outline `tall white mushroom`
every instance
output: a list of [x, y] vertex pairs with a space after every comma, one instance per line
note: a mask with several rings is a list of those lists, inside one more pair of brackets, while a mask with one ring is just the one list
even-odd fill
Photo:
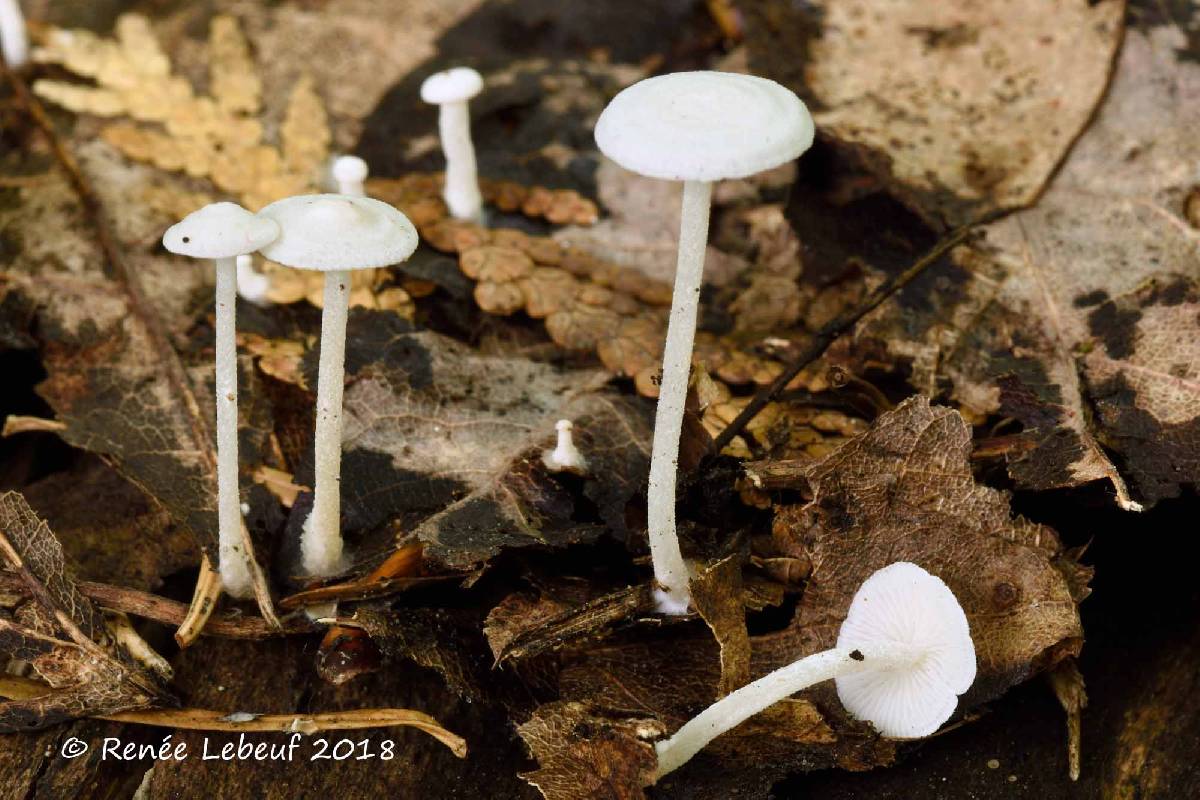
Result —
[[439, 136], [446, 160], [444, 198], [451, 215], [456, 218], [479, 221], [482, 215], [482, 199], [478, 184], [475, 154], [471, 137], [468, 101], [480, 93], [483, 87], [482, 75], [469, 67], [458, 67], [433, 74], [424, 81], [420, 90], [422, 101], [439, 106]]
[[648, 492], [648, 532], [661, 612], [685, 613], [690, 605], [689, 574], [678, 544], [675, 522], [675, 493], [679, 443], [694, 342], [698, 302], [702, 279], [713, 181], [747, 176], [795, 159], [812, 144], [814, 129], [810, 114], [796, 95], [773, 81], [741, 74], [700, 71], [670, 74], [643, 80], [621, 91], [602, 112], [594, 132], [600, 151], [624, 168], [649, 177], [683, 182], [681, 225], [674, 292], [663, 358], [663, 368], [653, 439]]
[[261, 218], [234, 203], [218, 202], [201, 208], [166, 230], [162, 242], [170, 252], [197, 258], [214, 258], [216, 267], [216, 388], [219, 570], [224, 590], [237, 597], [253, 596], [252, 570], [248, 560], [254, 556], [247, 550], [239, 491], [237, 422], [237, 360], [235, 335], [238, 259], [267, 245], [279, 235], [279, 227], [273, 220]]
[[260, 211], [258, 216], [278, 222], [280, 237], [261, 251], [266, 258], [291, 267], [323, 271], [325, 280], [319, 365], [315, 438], [315, 480], [313, 509], [304, 525], [301, 546], [304, 569], [312, 575], [325, 576], [337, 573], [343, 566], [343, 545], [340, 526], [340, 475], [345, 342], [351, 270], [384, 267], [405, 261], [417, 247], [418, 234], [406, 216], [388, 204], [370, 198], [336, 194], [295, 196], [272, 203]]
[[730, 693], [683, 725], [672, 737], [656, 744], [659, 778], [680, 767], [716, 737], [777, 702], [816, 683], [834, 678], [841, 703], [854, 717], [871, 723], [882, 735], [895, 738], [917, 738], [931, 735], [954, 713], [958, 697], [969, 689], [976, 676], [975, 652], [966, 615], [946, 583], [914, 564], [898, 561], [874, 573], [860, 587], [852, 601], [835, 648], [802, 658]]
[[27, 62], [29, 49], [26, 25], [18, 0], [0, 0], [0, 51], [8, 67], [14, 69], [22, 66]]

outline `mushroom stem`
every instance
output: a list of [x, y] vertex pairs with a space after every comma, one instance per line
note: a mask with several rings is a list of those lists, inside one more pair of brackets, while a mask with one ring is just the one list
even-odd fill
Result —
[[18, 0], [0, 0], [0, 52], [3, 56], [5, 62], [10, 69], [16, 69], [25, 65], [28, 59], [28, 38], [25, 21], [19, 5]]
[[482, 198], [478, 184], [476, 158], [471, 137], [468, 105], [466, 101], [445, 102], [439, 106], [439, 134], [446, 161], [444, 199], [451, 214], [454, 218], [478, 221], [482, 218]]
[[303, 566], [311, 575], [326, 576], [336, 574], [342, 567], [343, 545], [340, 527], [340, 473], [342, 438], [342, 411], [345, 343], [350, 282], [350, 272], [346, 270], [325, 271], [324, 300], [321, 331], [315, 437], [315, 480], [313, 508], [304, 526], [301, 543]]
[[658, 762], [657, 778], [661, 778], [681, 766], [714, 739], [757, 713], [786, 698], [819, 682], [863, 671], [903, 669], [917, 663], [925, 652], [923, 648], [899, 642], [887, 642], [855, 648], [838, 647], [811, 655], [780, 668], [730, 693], [687, 722], [670, 738], [656, 743]]
[[238, 457], [237, 360], [235, 331], [237, 284], [237, 259], [233, 257], [215, 259], [216, 271], [216, 392], [219, 570], [223, 587], [231, 595], [242, 598], [253, 596], [253, 580], [241, 532], [243, 523], [240, 503]]
[[676, 478], [680, 437], [688, 385], [707, 240], [712, 182], [690, 180], [683, 183], [681, 225], [673, 298], [664, 350], [662, 375], [655, 421], [648, 486], [648, 534], [655, 576], [660, 588], [656, 595], [660, 612], [673, 614], [685, 614], [691, 602], [688, 571], [679, 546], [676, 530]]

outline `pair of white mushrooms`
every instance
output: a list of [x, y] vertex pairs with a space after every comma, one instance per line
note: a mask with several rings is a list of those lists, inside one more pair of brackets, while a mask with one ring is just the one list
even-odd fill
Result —
[[324, 577], [338, 572], [344, 566], [340, 525], [340, 477], [345, 339], [351, 271], [400, 264], [414, 252], [419, 237], [410, 220], [390, 205], [367, 197], [344, 194], [294, 196], [272, 203], [255, 215], [233, 203], [216, 203], [195, 212], [166, 231], [162, 243], [173, 253], [216, 260], [216, 336], [219, 568], [224, 588], [235, 596], [247, 596], [251, 593], [249, 559], [252, 555], [241, 517], [238, 487], [237, 429], [237, 373], [235, 336], [236, 258], [256, 252], [285, 266], [323, 271], [325, 279], [315, 433], [315, 480], [313, 509], [305, 523], [301, 545], [303, 565], [307, 573]]
[[[315, 434], [314, 506], [304, 525], [301, 543], [303, 568], [313, 576], [334, 575], [345, 566], [340, 525], [340, 479], [345, 338], [351, 270], [390, 266], [406, 260], [416, 248], [419, 236], [407, 217], [388, 204], [365, 197], [366, 162], [350, 155], [334, 161], [331, 174], [339, 194], [291, 197], [271, 204], [254, 214], [231, 202], [215, 203], [188, 216], [165, 233], [162, 243], [173, 253], [216, 261], [216, 366], [219, 571], [224, 589], [236, 597], [253, 595], [250, 540], [242, 519], [238, 484], [237, 383], [235, 307], [240, 282], [243, 295], [256, 303], [265, 299], [268, 280], [252, 268], [252, 252], [287, 266], [325, 272]], [[475, 70], [460, 68], [433, 75], [422, 86], [422, 99], [440, 106], [439, 128], [447, 161], [445, 199], [454, 217], [477, 219], [481, 217], [481, 203], [466, 103], [482, 89], [482, 78]], [[14, 27], [5, 15], [14, 7], [0, 0], [6, 57]]]

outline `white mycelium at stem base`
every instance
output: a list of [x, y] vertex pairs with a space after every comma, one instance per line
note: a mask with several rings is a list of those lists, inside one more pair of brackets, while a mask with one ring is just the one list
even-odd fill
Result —
[[273, 221], [260, 218], [233, 203], [217, 203], [202, 208], [167, 230], [163, 238], [164, 246], [172, 252], [199, 258], [213, 258], [216, 265], [215, 332], [217, 448], [219, 568], [223, 589], [234, 596], [247, 597], [254, 593], [248, 539], [244, 530], [239, 493], [236, 330], [237, 262], [239, 258], [266, 245], [278, 236], [279, 228]]
[[874, 573], [859, 587], [840, 631], [836, 647], [798, 660], [732, 692], [683, 725], [672, 737], [656, 744], [659, 778], [675, 770], [718, 736], [779, 701], [821, 681], [836, 679], [839, 698], [853, 716], [872, 723], [882, 735], [899, 738], [916, 738], [930, 735], [954, 713], [958, 697], [972, 685], [976, 672], [975, 652], [966, 616], [950, 589], [939, 579], [912, 563], [897, 562]]
[[680, 239], [674, 295], [666, 339], [648, 487], [648, 534], [658, 590], [659, 610], [665, 613], [686, 613], [690, 603], [687, 568], [680, 550], [675, 525], [675, 499], [678, 450], [694, 341], [699, 294], [701, 288], [713, 180], [748, 176], [798, 157], [813, 142], [813, 122], [803, 104], [792, 92], [769, 80], [746, 75], [714, 72], [687, 72], [660, 76], [639, 82], [619, 93], [603, 112], [594, 131], [598, 146], [608, 157], [625, 168], [650, 177], [684, 182]]
[[384, 267], [405, 261], [415, 249], [419, 238], [409, 219], [392, 206], [370, 198], [340, 194], [296, 196], [272, 203], [258, 213], [278, 223], [281, 236], [262, 251], [264, 256], [287, 266], [324, 271], [325, 282], [319, 366], [314, 450], [315, 481], [313, 508], [303, 527], [301, 550], [304, 569], [311, 575], [329, 576], [343, 569], [343, 542], [340, 525], [340, 477], [345, 345], [351, 270]]
[[434, 74], [425, 80], [421, 87], [421, 97], [425, 102], [439, 106], [439, 135], [446, 162], [443, 196], [452, 217], [480, 221], [482, 215], [482, 199], [478, 184], [475, 152], [471, 138], [468, 101], [480, 92], [483, 85], [482, 76], [471, 68], [459, 67]]

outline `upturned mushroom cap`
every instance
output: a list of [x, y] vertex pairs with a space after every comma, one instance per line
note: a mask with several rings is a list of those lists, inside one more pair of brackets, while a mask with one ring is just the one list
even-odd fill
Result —
[[837, 691], [842, 704], [855, 717], [871, 722], [882, 735], [899, 738], [914, 738], [932, 735], [955, 711], [958, 697], [970, 687], [976, 676], [975, 652], [966, 617], [953, 593], [944, 582], [912, 563], [896, 562], [876, 572], [864, 582], [855, 595], [838, 637], [838, 648], [869, 648], [883, 644], [896, 643], [916, 647], [925, 653], [910, 669], [870, 670], [835, 678]]
[[418, 244], [418, 233], [405, 215], [387, 203], [366, 197], [336, 194], [295, 196], [274, 202], [261, 210], [259, 216], [277, 222], [280, 236], [261, 250], [265, 257], [282, 264], [296, 268], [322, 271], [376, 268], [404, 262], [412, 253]]
[[474, 69], [467, 67], [457, 67], [430, 75], [422, 84], [420, 90], [421, 99], [427, 103], [437, 105], [468, 100], [479, 94], [483, 87], [483, 77]]
[[672, 73], [643, 80], [619, 92], [603, 111], [595, 127], [595, 141], [604, 154], [627, 170], [659, 179], [710, 181], [748, 176], [793, 160], [813, 144], [814, 124], [805, 106], [793, 92], [770, 80], [749, 75], [708, 71]]
[[269, 244], [280, 235], [280, 227], [274, 220], [260, 217], [232, 202], [217, 202], [204, 207], [190, 214], [167, 230], [162, 239], [164, 247], [171, 252], [195, 258], [217, 259], [249, 254]]

